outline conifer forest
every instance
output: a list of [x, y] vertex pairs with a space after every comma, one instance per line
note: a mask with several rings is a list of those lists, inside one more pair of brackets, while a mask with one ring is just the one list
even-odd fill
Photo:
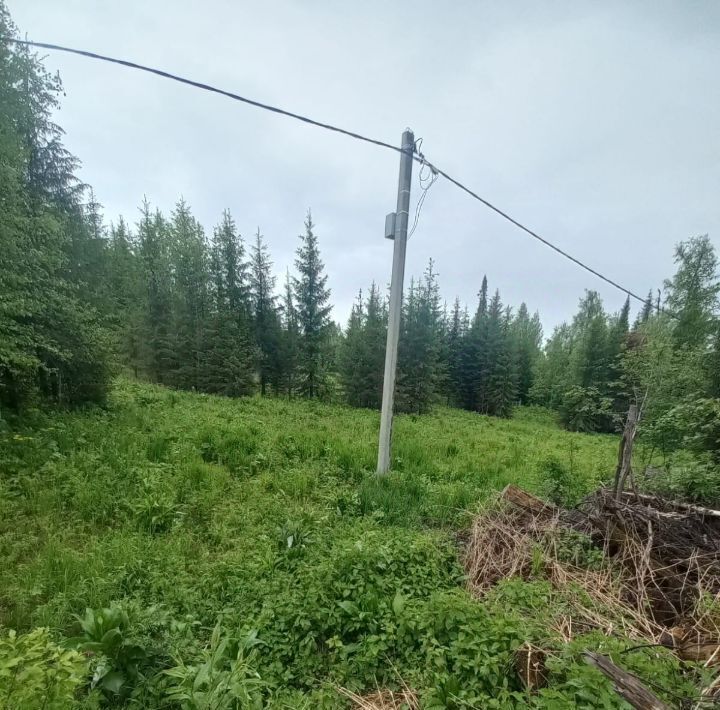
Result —
[[[579, 292], [566, 321], [546, 333], [533, 303], [506, 303], [494, 274], [478, 272], [476, 300], [462, 303], [429, 260], [423, 273], [407, 276], [402, 302], [391, 473], [375, 475], [388, 320], [389, 283], [362, 284], [346, 322], [336, 323], [323, 253], [322, 214], [298, 214], [295, 261], [278, 280], [272, 242], [261, 230], [241, 235], [230, 204], [211, 225], [199, 223], [189, 194], [164, 213], [146, 196], [135, 213], [109, 219], [91, 185], [83, 184], [56, 117], [64, 89], [34, 49], [11, 41], [22, 36], [0, 2], [0, 710], [119, 708], [549, 708], [712, 707], [720, 695], [720, 284], [717, 250], [709, 235], [688, 233], [674, 246], [674, 270], [639, 303], [628, 297], [618, 313], [607, 310], [597, 290]], [[644, 704], [614, 676], [629, 673], [658, 704]]]

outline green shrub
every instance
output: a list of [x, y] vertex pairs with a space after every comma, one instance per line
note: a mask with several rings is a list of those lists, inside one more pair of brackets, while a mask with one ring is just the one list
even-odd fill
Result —
[[653, 469], [652, 475], [639, 477], [639, 482], [644, 489], [667, 496], [674, 499], [679, 499], [714, 507], [720, 504], [720, 467], [710, 460], [708, 456], [700, 457], [695, 460], [674, 463], [666, 469]]
[[313, 568], [309, 559], [287, 581], [289, 586], [264, 606], [258, 635], [266, 644], [262, 659], [266, 669], [259, 668], [262, 675], [286, 686], [307, 687], [317, 677], [331, 672], [339, 684], [373, 684], [375, 678], [388, 676], [387, 657], [395, 654], [397, 622], [395, 603], [399, 598], [426, 597], [438, 589], [455, 587], [462, 578], [453, 547], [436, 538], [414, 534], [396, 527], [389, 536], [378, 531], [348, 538], [324, 552]]
[[89, 667], [82, 655], [76, 651], [63, 648], [52, 641], [47, 628], [38, 628], [26, 634], [17, 635], [13, 630], [0, 634], [0, 708], [8, 710], [66, 710], [74, 706], [77, 692], [86, 681]]
[[612, 432], [616, 425], [615, 417], [612, 408], [612, 399], [602, 395], [597, 388], [574, 386], [564, 393], [560, 407], [560, 418], [564, 426], [571, 431], [588, 433], [601, 431], [606, 432]]
[[493, 614], [466, 593], [459, 590], [433, 593], [427, 601], [418, 600], [407, 604], [400, 614], [398, 638], [407, 667], [416, 669], [426, 690], [423, 694], [423, 708], [487, 707], [488, 699], [521, 689], [513, 667], [514, 652], [524, 638], [522, 625], [517, 617], [507, 613]]
[[720, 398], [690, 398], [673, 407], [659, 417], [647, 431], [647, 439], [666, 452], [682, 447], [699, 455], [707, 454], [715, 466], [720, 465]]
[[582, 495], [582, 487], [576, 476], [557, 458], [551, 456], [542, 461], [539, 468], [539, 475], [542, 492], [553, 504], [563, 507], [570, 507], [578, 502]]

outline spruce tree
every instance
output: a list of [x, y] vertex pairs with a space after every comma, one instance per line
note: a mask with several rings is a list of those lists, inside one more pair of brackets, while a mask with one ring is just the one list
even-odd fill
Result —
[[538, 312], [530, 317], [526, 304], [522, 303], [515, 318], [511, 321], [510, 330], [510, 337], [512, 341], [517, 372], [517, 394], [520, 404], [528, 404], [537, 361], [540, 355], [542, 336], [542, 328]]
[[652, 294], [652, 288], [648, 293], [648, 295], [640, 315], [640, 323], [647, 323], [653, 311]]
[[340, 376], [347, 403], [352, 406], [379, 409], [381, 405], [384, 368], [385, 344], [387, 332], [387, 312], [381, 299], [378, 287], [373, 283], [364, 302], [361, 293], [353, 306], [344, 337], [340, 360]]
[[148, 201], [144, 200], [141, 210], [141, 218], [137, 226], [138, 248], [141, 261], [145, 295], [145, 305], [143, 323], [143, 350], [142, 357], [144, 367], [153, 382], [164, 383], [171, 379], [175, 361], [170, 334], [170, 328], [172, 309], [172, 284], [170, 258], [170, 242], [168, 226], [160, 212], [151, 213]]
[[516, 377], [509, 328], [510, 314], [503, 309], [499, 293], [497, 289], [488, 307], [483, 372], [482, 388], [478, 394], [478, 411], [495, 416], [509, 416], [516, 398]]
[[373, 281], [365, 304], [364, 341], [365, 355], [364, 359], [363, 406], [380, 410], [382, 397], [385, 354], [387, 334], [387, 323], [388, 315], [385, 301], [381, 297], [377, 286]]
[[170, 242], [170, 258], [173, 276], [172, 323], [171, 338], [176, 364], [168, 382], [182, 389], [202, 389], [202, 364], [205, 356], [204, 351], [206, 340], [205, 330], [209, 314], [209, 261], [208, 248], [203, 229], [194, 217], [187, 203], [181, 199], [176, 206], [169, 226]]
[[447, 347], [446, 345], [447, 359], [448, 385], [448, 403], [457, 406], [462, 406], [464, 400], [462, 395], [464, 380], [463, 356], [464, 340], [466, 333], [463, 327], [463, 315], [459, 298], [455, 298], [446, 333]]
[[608, 323], [599, 294], [594, 291], [586, 291], [585, 297], [581, 299], [578, 312], [573, 320], [574, 342], [571, 366], [573, 370], [574, 384], [584, 388], [595, 387], [602, 390], [608, 381], [609, 368], [608, 357]]
[[465, 356], [466, 372], [464, 389], [465, 393], [465, 408], [486, 412], [487, 408], [490, 364], [490, 353], [488, 349], [489, 334], [488, 329], [488, 286], [487, 277], [484, 275], [479, 295], [478, 306], [472, 321], [466, 340], [466, 352]]
[[95, 303], [84, 300], [87, 294], [76, 262], [72, 262], [73, 246], [91, 232], [81, 201], [83, 193], [74, 174], [78, 163], [62, 145], [62, 130], [51, 121], [62, 89], [58, 78], [48, 73], [30, 49], [6, 41], [19, 35], [4, 5], [0, 2], [0, 202], [0, 294], [0, 405], [19, 407], [38, 395], [64, 404], [103, 399], [108, 379], [107, 335]]
[[300, 336], [297, 308], [294, 301], [292, 283], [289, 271], [287, 269], [282, 305], [282, 322], [281, 353], [282, 387], [283, 391], [288, 398], [292, 397], [298, 389], [298, 367]]
[[224, 210], [221, 222], [214, 230], [212, 247], [213, 261], [217, 264], [214, 268], [218, 303], [225, 309], [237, 315], [238, 320], [250, 318], [250, 293], [248, 269], [248, 265], [245, 259], [245, 248], [241, 237], [238, 233], [235, 223], [229, 210]]
[[270, 388], [279, 391], [281, 378], [280, 321], [274, 292], [275, 278], [272, 272], [272, 262], [262, 236], [258, 227], [255, 237], [255, 242], [251, 250], [250, 267], [250, 297], [255, 341], [257, 349], [257, 368], [261, 394], [265, 395]]
[[214, 229], [210, 255], [210, 277], [212, 296], [212, 308], [205, 334], [204, 361], [202, 387], [205, 391], [231, 396], [249, 395], [254, 388], [255, 351], [252, 342], [251, 313], [247, 267], [244, 257], [244, 246], [229, 210], [224, 210], [220, 224]]
[[111, 224], [108, 251], [108, 288], [110, 296], [109, 319], [115, 343], [114, 348], [122, 364], [131, 368], [133, 373], [137, 378], [141, 364], [141, 348], [145, 302], [143, 288], [142, 264], [132, 236], [126, 223], [121, 216], [116, 226]]
[[[492, 355], [489, 377], [487, 414], [501, 417], [509, 417], [517, 400], [517, 367], [510, 328], [512, 317], [509, 307], [503, 314], [500, 308], [499, 295], [497, 291], [489, 312], [489, 327], [490, 341], [489, 345]], [[496, 316], [496, 309], [501, 311]]]
[[566, 322], [555, 328], [536, 364], [533, 382], [530, 392], [530, 400], [534, 403], [554, 409], [558, 409], [562, 403], [564, 394], [573, 384], [570, 362], [573, 338], [570, 326]]
[[98, 203], [92, 188], [87, 188], [84, 202], [66, 219], [65, 230], [69, 236], [68, 247], [68, 278], [77, 285], [77, 292], [82, 302], [92, 305], [100, 315], [109, 315], [111, 297], [108, 286], [109, 272], [108, 236], [102, 213], [102, 206]]
[[439, 357], [442, 335], [440, 305], [437, 279], [431, 259], [422, 280], [417, 286], [413, 279], [404, 306], [398, 357], [398, 370], [396, 404], [398, 411], [426, 413], [438, 396], [438, 384], [443, 374], [442, 364]]
[[351, 311], [344, 334], [340, 357], [340, 369], [339, 373], [345, 399], [350, 406], [357, 407], [364, 407], [363, 396], [364, 362], [365, 354], [364, 333], [364, 305], [361, 290], [351, 308]]
[[309, 210], [305, 223], [305, 233], [300, 236], [301, 243], [296, 252], [297, 256], [295, 263], [299, 275], [294, 280], [294, 292], [300, 329], [299, 380], [300, 391], [305, 397], [314, 398], [323, 395], [328, 387], [328, 374], [327, 370], [331, 303], [329, 303], [330, 291], [327, 287], [327, 276], [324, 272], [324, 265], [320, 256], [317, 237], [314, 232], [311, 214]]

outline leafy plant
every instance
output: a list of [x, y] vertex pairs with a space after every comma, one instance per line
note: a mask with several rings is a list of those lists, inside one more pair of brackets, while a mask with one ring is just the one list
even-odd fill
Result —
[[714, 463], [720, 466], [720, 399], [701, 398], [699, 399], [687, 399], [674, 407], [659, 419], [659, 426], [663, 426], [667, 430], [674, 430], [676, 440], [678, 445], [699, 454], [708, 453]]
[[581, 493], [576, 477], [571, 472], [558, 458], [552, 456], [547, 458], [541, 463], [539, 472], [544, 493], [551, 502], [558, 506], [569, 507], [577, 503]]
[[182, 514], [182, 508], [172, 500], [168, 494], [162, 491], [149, 479], [144, 479], [142, 487], [142, 494], [139, 500], [133, 502], [130, 506], [132, 513], [140, 528], [154, 534], [162, 533], [169, 531]]
[[83, 632], [81, 636], [68, 640], [66, 644], [92, 656], [94, 670], [90, 687], [97, 687], [110, 696], [127, 696], [131, 691], [133, 685], [138, 679], [142, 665], [149, 659], [145, 649], [128, 641], [126, 635], [129, 624], [128, 616], [120, 607], [115, 606], [98, 610], [86, 609], [84, 617], [76, 617]]
[[559, 528], [546, 534], [543, 540], [543, 544], [547, 551], [558, 561], [578, 567], [592, 570], [599, 569], [603, 566], [604, 556], [602, 550], [596, 547], [589, 536], [581, 532], [565, 528]]
[[515, 649], [523, 636], [518, 618], [508, 614], [496, 614], [458, 590], [432, 594], [429, 599], [406, 604], [400, 616], [399, 640], [411, 666], [422, 670], [428, 690], [423, 696], [423, 707], [436, 708], [487, 707], [488, 700], [505, 692], [519, 689], [519, 682], [509, 670]]
[[263, 692], [267, 685], [254, 668], [254, 648], [260, 643], [255, 630], [238, 639], [233, 639], [224, 633], [219, 622], [213, 630], [209, 648], [203, 650], [200, 663], [188, 665], [178, 658], [178, 665], [163, 672], [172, 680], [166, 696], [168, 700], [176, 702], [185, 710], [228, 710], [237, 708], [260, 709], [264, 707]]
[[86, 680], [88, 670], [87, 663], [80, 653], [52, 642], [47, 628], [38, 628], [26, 634], [18, 635], [13, 629], [0, 635], [0, 708], [30, 710], [64, 710], [73, 706], [76, 693]]
[[287, 521], [278, 528], [276, 534], [277, 550], [285, 559], [290, 560], [296, 559], [301, 556], [303, 552], [311, 540], [311, 534], [302, 523]]

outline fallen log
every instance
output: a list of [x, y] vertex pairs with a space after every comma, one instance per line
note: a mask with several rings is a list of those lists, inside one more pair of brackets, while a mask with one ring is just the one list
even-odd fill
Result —
[[615, 691], [632, 706], [638, 710], [670, 710], [670, 706], [665, 703], [643, 685], [637, 677], [614, 664], [608, 657], [601, 654], [585, 650], [584, 655], [587, 662], [599, 670], [612, 681]]

